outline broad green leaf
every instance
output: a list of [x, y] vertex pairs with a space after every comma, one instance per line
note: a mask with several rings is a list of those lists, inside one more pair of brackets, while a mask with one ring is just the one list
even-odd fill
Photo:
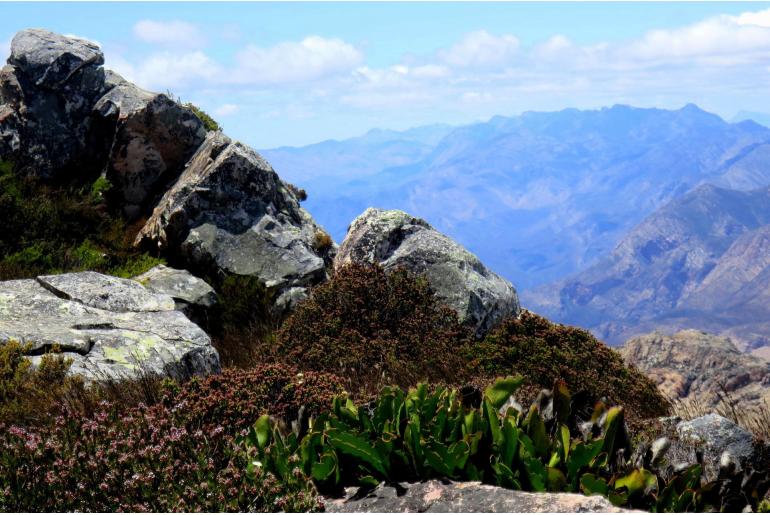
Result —
[[503, 422], [503, 445], [500, 453], [502, 463], [511, 468], [513, 467], [514, 458], [516, 457], [519, 443], [519, 430], [511, 418], [506, 418]]
[[571, 395], [564, 381], [558, 381], [555, 385], [553, 391], [553, 405], [554, 415], [556, 418], [558, 424], [565, 424], [569, 418], [571, 407]]
[[379, 453], [368, 441], [354, 434], [333, 429], [329, 429], [326, 433], [329, 444], [342, 453], [359, 459], [363, 461], [376, 471], [386, 478], [388, 477], [387, 467]]
[[533, 491], [538, 492], [545, 492], [548, 479], [548, 474], [545, 466], [536, 458], [532, 457], [529, 457], [522, 460], [526, 471], [529, 484]]
[[562, 459], [565, 464], [568, 462], [570, 449], [571, 439], [569, 430], [566, 425], [560, 425], [559, 430], [560, 441], [562, 452]]
[[657, 477], [649, 471], [644, 469], [635, 469], [630, 474], [616, 479], [613, 485], [615, 489], [619, 489], [626, 488], [630, 497], [634, 497], [642, 495], [646, 495], [653, 491], [657, 491]]
[[609, 488], [607, 482], [603, 479], [594, 475], [595, 474], [585, 473], [580, 478], [580, 484], [582, 492], [586, 495], [592, 495], [599, 494], [605, 496], [607, 495]]
[[488, 399], [485, 399], [482, 405], [483, 412], [487, 422], [492, 440], [494, 446], [499, 449], [503, 443], [503, 436], [500, 427], [500, 421], [496, 410]]
[[520, 387], [523, 382], [523, 376], [510, 376], [503, 379], [498, 379], [485, 390], [485, 396], [496, 410], [499, 410], [512, 394]]
[[604, 446], [603, 450], [611, 457], [612, 457], [621, 444], [621, 433], [623, 429], [624, 419], [624, 411], [622, 407], [614, 407], [609, 409], [604, 426]]
[[537, 407], [533, 405], [530, 410], [524, 423], [524, 425], [527, 429], [527, 433], [533, 443], [537, 455], [542, 458], [548, 456], [550, 445], [550, 439], [548, 436], [544, 422], [538, 411]]
[[259, 417], [254, 425], [254, 430], [256, 438], [256, 442], [259, 449], [265, 449], [269, 443], [271, 432], [269, 415], [263, 415]]
[[562, 472], [556, 468], [550, 467], [546, 467], [547, 481], [547, 487], [548, 491], [555, 492], [559, 492], [564, 491], [566, 486], [567, 482], [566, 478]]
[[312, 464], [311, 471], [311, 475], [316, 481], [325, 482], [329, 480], [337, 471], [338, 463], [336, 454], [332, 451], [328, 451], [319, 456], [319, 461]]
[[597, 439], [589, 443], [585, 443], [579, 442], [573, 446], [567, 465], [568, 474], [568, 478], [572, 485], [573, 489], [577, 488], [578, 474], [582, 468], [588, 466], [601, 451], [604, 443], [603, 439]]

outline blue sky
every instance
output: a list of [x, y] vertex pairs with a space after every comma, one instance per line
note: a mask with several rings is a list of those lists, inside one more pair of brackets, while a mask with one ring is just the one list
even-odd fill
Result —
[[495, 114], [512, 115], [528, 110], [555, 110], [567, 107], [592, 108], [618, 103], [674, 108], [692, 101], [727, 118], [739, 111], [767, 111], [770, 82], [770, 3], [429, 3], [0, 3], [0, 51], [7, 56], [13, 34], [24, 27], [40, 27], [93, 40], [102, 45], [108, 66], [147, 89], [170, 92], [199, 104], [216, 117], [229, 134], [258, 148], [305, 144], [326, 139], [351, 137], [374, 127], [398, 129], [439, 122], [457, 124], [486, 119]]

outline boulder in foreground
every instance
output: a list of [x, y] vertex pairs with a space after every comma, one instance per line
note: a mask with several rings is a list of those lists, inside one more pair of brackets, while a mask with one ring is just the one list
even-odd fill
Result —
[[208, 336], [182, 313], [174, 309], [174, 301], [170, 296], [151, 292], [135, 281], [117, 278], [93, 272], [81, 272], [29, 279], [0, 282], [0, 345], [14, 340], [30, 346], [29, 353], [35, 362], [43, 353], [57, 346], [64, 356], [73, 360], [70, 371], [91, 380], [134, 378], [144, 372], [184, 379], [196, 375], [206, 375], [220, 370], [219, 357]]
[[387, 270], [403, 267], [416, 274], [426, 276], [437, 296], [447, 305], [456, 311], [462, 321], [474, 327], [477, 335], [482, 336], [506, 317], [518, 315], [520, 308], [517, 294], [511, 283], [491, 271], [474, 255], [450, 238], [437, 231], [424, 220], [412, 216], [402, 211], [370, 208], [353, 221], [335, 259], [335, 269], [351, 262], [362, 263], [378, 263]]
[[383, 483], [367, 494], [358, 495], [359, 488], [347, 488], [342, 499], [323, 499], [326, 512], [353, 512], [418, 513], [427, 512], [450, 513], [464, 512], [469, 513], [485, 512], [518, 513], [546, 512], [557, 513], [594, 512], [624, 512], [631, 511], [615, 507], [606, 499], [600, 496], [588, 496], [566, 493], [532, 493], [507, 489], [475, 482], [444, 482], [433, 480], [414, 484], [401, 483], [396, 486], [390, 486]]

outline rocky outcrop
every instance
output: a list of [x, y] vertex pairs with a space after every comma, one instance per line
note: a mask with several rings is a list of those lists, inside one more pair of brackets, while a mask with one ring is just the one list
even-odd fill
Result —
[[439, 298], [458, 313], [461, 320], [475, 328], [478, 336], [484, 334], [507, 316], [518, 315], [520, 308], [516, 291], [510, 283], [485, 267], [476, 256], [451, 239], [432, 228], [426, 221], [397, 210], [386, 210], [370, 208], [353, 221], [335, 259], [335, 269], [351, 262], [379, 263], [387, 270], [403, 267], [417, 274], [425, 275]]
[[44, 353], [56, 347], [67, 357], [73, 360], [71, 372], [91, 380], [132, 378], [144, 372], [166, 375], [180, 379], [219, 371], [219, 357], [208, 336], [174, 307], [174, 300], [168, 295], [151, 292], [135, 281], [107, 276], [93, 272], [81, 272], [23, 280], [0, 282], [0, 345], [13, 340], [29, 345], [29, 353], [35, 362]]
[[206, 282], [184, 270], [175, 269], [164, 265], [157, 265], [148, 271], [133, 278], [151, 292], [168, 296], [172, 298], [176, 309], [183, 312], [189, 319], [197, 321], [205, 321], [208, 313], [218, 302], [217, 295], [213, 288]]
[[8, 64], [0, 72], [0, 159], [12, 160], [21, 172], [38, 177], [69, 180], [77, 174], [88, 175], [98, 171], [103, 164], [107, 145], [101, 131], [91, 116], [92, 107], [105, 90], [103, 63], [103, 55], [96, 45], [84, 40], [63, 36], [39, 29], [20, 31], [13, 39]]
[[433, 480], [422, 483], [389, 485], [383, 483], [370, 492], [359, 494], [359, 488], [347, 488], [344, 497], [339, 499], [325, 498], [324, 502], [325, 512], [358, 512], [411, 513], [434, 512], [454, 513], [461, 512], [472, 513], [481, 512], [506, 513], [548, 512], [552, 513], [601, 512], [623, 512], [630, 511], [615, 507], [604, 497], [564, 493], [532, 493], [519, 491], [473, 482], [445, 482]]
[[20, 31], [13, 40], [9, 65], [0, 72], [0, 160], [12, 160], [17, 172], [31, 174], [45, 180], [61, 178], [87, 188], [102, 173], [113, 186], [105, 197], [111, 210], [123, 212], [130, 220], [151, 215], [136, 241], [166, 253], [174, 264], [212, 276], [232, 274], [258, 277], [267, 287], [275, 290], [277, 311], [284, 311], [306, 296], [306, 287], [324, 280], [336, 247], [298, 202], [296, 196], [258, 153], [220, 133], [207, 134], [201, 120], [190, 110], [165, 95], [145, 91], [102, 67], [104, 58], [98, 46], [90, 42], [37, 29]]
[[109, 91], [94, 105], [94, 113], [100, 117], [104, 125], [115, 125], [114, 133], [106, 167], [106, 176], [115, 187], [125, 213], [131, 217], [136, 217], [161, 196], [169, 180], [175, 179], [181, 172], [186, 162], [205, 139], [206, 132], [201, 121], [189, 110], [165, 95], [153, 93], [143, 90], [114, 73], [108, 71], [107, 80]]
[[635, 366], [656, 382], [660, 390], [670, 399], [691, 405], [708, 408], [720, 407], [722, 398], [729, 396], [739, 409], [761, 406], [770, 399], [770, 363], [760, 358], [740, 352], [730, 339], [695, 330], [684, 330], [669, 336], [657, 332], [631, 339], [624, 344], [620, 352], [627, 363]]
[[303, 288], [321, 281], [326, 277], [325, 256], [335, 248], [324, 250], [315, 248], [317, 236], [323, 232], [267, 162], [254, 150], [219, 133], [210, 133], [175, 184], [168, 190], [137, 237], [137, 245], [151, 246], [177, 256], [198, 270], [257, 277], [268, 287], [282, 292], [294, 288]]

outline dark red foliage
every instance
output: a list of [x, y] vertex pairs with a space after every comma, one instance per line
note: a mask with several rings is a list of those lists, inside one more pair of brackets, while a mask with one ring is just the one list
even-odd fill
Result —
[[311, 510], [318, 506], [311, 486], [299, 491], [288, 491], [272, 477], [261, 477], [255, 482], [247, 479], [245, 457], [236, 443], [237, 437], [263, 413], [292, 416], [304, 404], [312, 411], [329, 404], [331, 397], [340, 391], [339, 382], [331, 375], [307, 373], [299, 376], [294, 368], [269, 364], [247, 371], [231, 371], [170, 389], [161, 403], [149, 407], [142, 405], [129, 409], [104, 401], [91, 418], [67, 410], [52, 423], [41, 427], [0, 426], [0, 511], [246, 511]]
[[425, 280], [402, 270], [386, 273], [380, 266], [352, 264], [337, 271], [330, 281], [314, 289], [310, 298], [299, 306], [285, 322], [277, 335], [277, 359], [287, 361], [304, 369], [333, 372], [343, 377], [351, 390], [375, 393], [383, 384], [410, 386], [421, 380], [453, 382], [464, 373], [460, 350], [469, 338], [467, 329], [460, 325], [454, 312], [439, 303]]

